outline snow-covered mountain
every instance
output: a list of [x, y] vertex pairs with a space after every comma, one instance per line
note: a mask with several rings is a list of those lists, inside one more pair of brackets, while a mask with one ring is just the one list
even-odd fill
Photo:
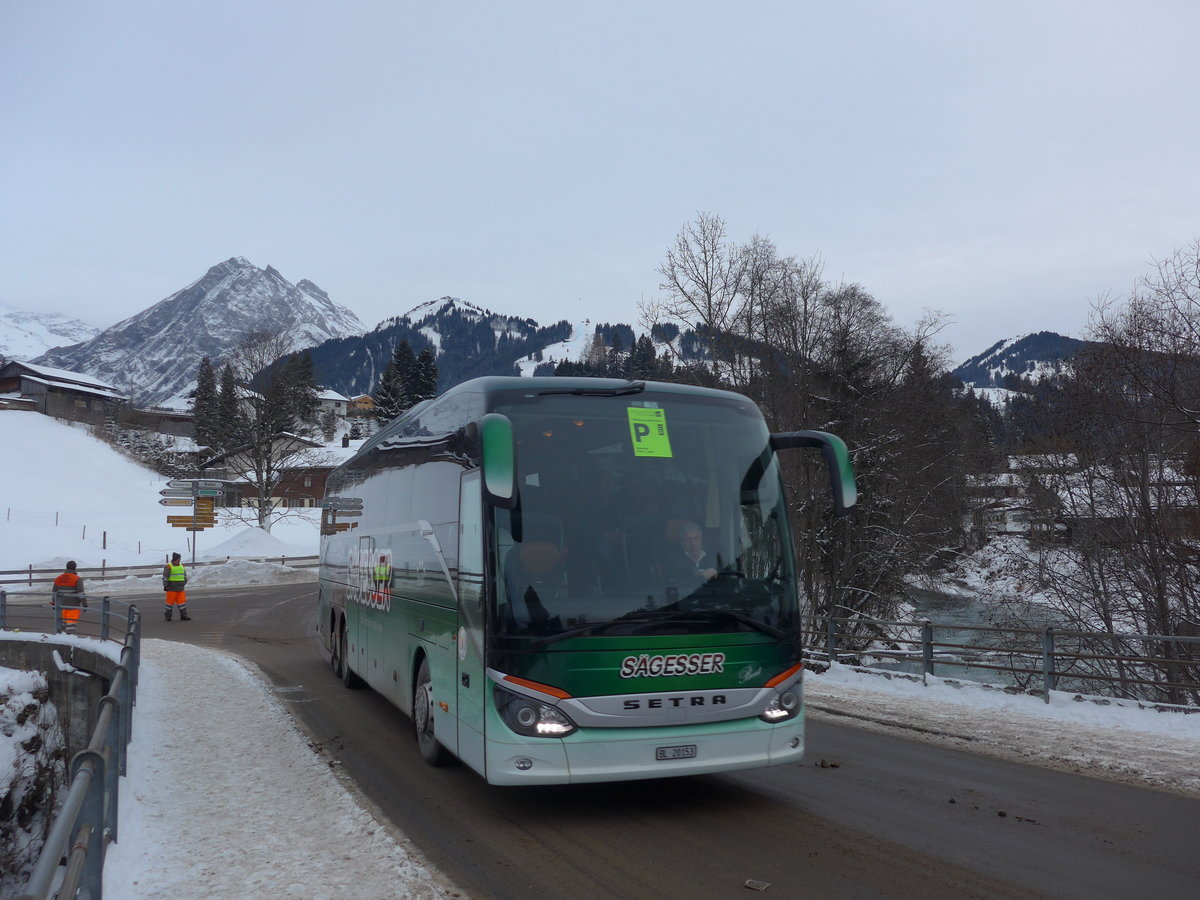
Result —
[[1000, 341], [964, 362], [950, 373], [973, 388], [1002, 388], [1010, 386], [1005, 382], [1011, 374], [1034, 382], [1064, 370], [1069, 361], [1088, 342], [1047, 331], [1043, 331]]
[[33, 312], [0, 305], [0, 363], [5, 359], [27, 361], [56, 347], [79, 343], [93, 338], [101, 330], [77, 319], [54, 313]]
[[70, 346], [53, 349], [29, 361], [94, 376], [120, 387], [140, 405], [186, 407], [188, 393], [193, 389], [200, 359], [205, 356], [217, 360], [250, 334], [266, 330], [290, 335], [297, 350], [312, 347], [328, 340], [362, 334], [367, 329], [351, 311], [332, 302], [322, 289], [306, 279], [293, 284], [270, 266], [261, 270], [243, 258], [232, 258], [213, 267], [199, 280], [135, 315], [104, 330], [90, 339]]
[[386, 319], [366, 334], [328, 341], [312, 349], [314, 371], [319, 382], [348, 396], [374, 391], [397, 345], [405, 340], [416, 354], [428, 347], [436, 354], [440, 391], [476, 376], [519, 374], [518, 360], [570, 337], [573, 327], [565, 320], [543, 327], [532, 319], [495, 313], [462, 299], [447, 296], [420, 304], [403, 315]]

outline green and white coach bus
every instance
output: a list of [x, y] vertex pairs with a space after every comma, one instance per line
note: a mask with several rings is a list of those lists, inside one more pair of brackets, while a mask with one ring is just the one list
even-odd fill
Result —
[[802, 662], [799, 600], [777, 452], [794, 447], [819, 448], [829, 469], [835, 511], [844, 512], [857, 498], [851, 464], [842, 440], [823, 432], [770, 433], [755, 403], [735, 393], [674, 384], [589, 378], [486, 378], [466, 382], [391, 421], [330, 475], [325, 503], [319, 590], [319, 630], [336, 672], [351, 687], [364, 682], [411, 716], [423, 758], [436, 765], [456, 756], [493, 784], [573, 783], [706, 773], [796, 762], [803, 754]]

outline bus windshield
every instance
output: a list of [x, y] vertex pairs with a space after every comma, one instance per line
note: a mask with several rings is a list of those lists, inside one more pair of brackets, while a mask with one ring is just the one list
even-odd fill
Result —
[[549, 647], [572, 637], [645, 635], [751, 633], [768, 640], [794, 640], [798, 625], [792, 555], [778, 467], [768, 445], [769, 431], [755, 405], [732, 397], [649, 391], [587, 395], [512, 391], [499, 397], [493, 409], [511, 419], [516, 441], [518, 501], [513, 510], [494, 508], [491, 532], [497, 577], [491, 619], [494, 638], [512, 647]]

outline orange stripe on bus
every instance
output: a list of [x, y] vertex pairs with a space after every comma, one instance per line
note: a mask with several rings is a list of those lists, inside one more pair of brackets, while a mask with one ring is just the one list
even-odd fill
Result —
[[799, 662], [766, 682], [765, 687], [769, 688], [774, 687], [790, 678], [803, 668], [803, 662]]
[[569, 693], [557, 688], [514, 676], [506, 675], [503, 680], [561, 699], [567, 699], [571, 697]]

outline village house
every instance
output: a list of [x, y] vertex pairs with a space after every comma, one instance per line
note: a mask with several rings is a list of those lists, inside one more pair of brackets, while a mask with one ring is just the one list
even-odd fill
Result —
[[327, 389], [321, 389], [317, 394], [319, 402], [318, 413], [331, 412], [340, 417], [346, 417], [351, 400], [338, 392]]
[[8, 408], [26, 408], [55, 418], [101, 426], [117, 416], [118, 408], [129, 404], [116, 387], [89, 376], [67, 371], [13, 360], [0, 367], [0, 395], [6, 399]]
[[375, 406], [374, 400], [370, 394], [360, 394], [349, 399], [348, 404], [348, 413], [352, 416], [368, 416], [373, 413]]

